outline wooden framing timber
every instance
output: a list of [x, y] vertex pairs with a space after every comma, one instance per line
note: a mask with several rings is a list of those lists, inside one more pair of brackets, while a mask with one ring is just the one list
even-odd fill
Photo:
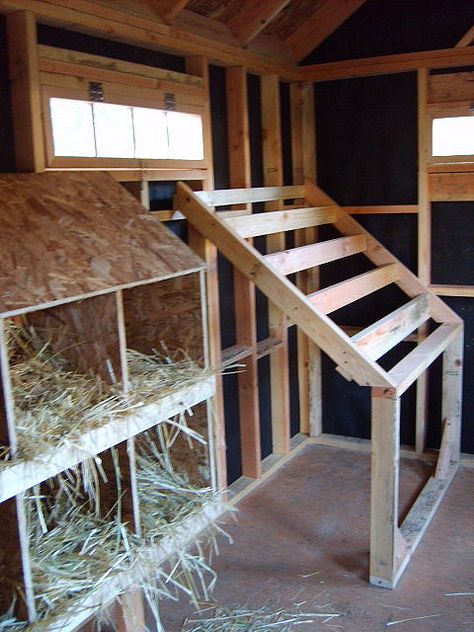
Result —
[[72, 8], [60, 0], [0, 0], [0, 12], [8, 14], [17, 11], [28, 10], [35, 14], [41, 23], [69, 28], [74, 24], [74, 30], [84, 33], [150, 49], [184, 55], [199, 55], [208, 56], [212, 50], [211, 60], [226, 65], [240, 64], [259, 74], [275, 73], [283, 78], [295, 79], [298, 71], [294, 66], [277, 61], [266, 55], [255, 53], [227, 43], [165, 24], [156, 15], [156, 21], [150, 16], [145, 18], [122, 10], [116, 7], [98, 4], [89, 0], [77, 0]]
[[[271, 354], [270, 359], [271, 409], [272, 441], [274, 453], [284, 454], [289, 451], [290, 439], [290, 398], [288, 330], [288, 322], [285, 314], [279, 305], [270, 299], [268, 307], [268, 321], [270, 337], [278, 339], [283, 343], [276, 352]], [[268, 75], [261, 78], [261, 120], [263, 141], [262, 145], [263, 163], [263, 178], [265, 186], [283, 186], [283, 164], [280, 101], [280, 83], [277, 75]], [[284, 232], [272, 230], [266, 236], [266, 252], [270, 253], [284, 249], [286, 237]], [[267, 202], [265, 206], [266, 212], [274, 211], [279, 202]], [[262, 213], [263, 217], [268, 214]]]
[[468, 47], [461, 48], [447, 49], [373, 57], [347, 61], [340, 61], [304, 66], [299, 70], [299, 80], [304, 81], [328, 81], [368, 76], [391, 74], [417, 70], [421, 68], [443, 68], [471, 66], [474, 60], [474, 52]]
[[[256, 307], [255, 286], [234, 266], [234, 302], [236, 318], [236, 346], [246, 348], [250, 351], [240, 359], [245, 369], [238, 373], [241, 454], [242, 475], [252, 478], [259, 478], [261, 473], [261, 455], [260, 418], [258, 384]], [[241, 66], [226, 68], [227, 114], [229, 146], [230, 185], [239, 188], [249, 188], [251, 184], [250, 145], [248, 111], [247, 78], [247, 69]], [[244, 208], [250, 212], [251, 207], [249, 202]]]
[[[207, 209], [185, 184], [179, 183], [177, 196], [179, 208], [193, 225], [216, 243], [223, 254], [263, 291], [296, 324], [336, 361], [343, 348], [347, 356], [357, 349], [362, 353], [347, 371], [348, 361], [339, 370], [344, 376], [361, 384], [360, 373], [378, 365], [373, 362], [422, 325], [430, 317], [442, 324], [390, 371], [382, 371], [387, 386], [372, 386], [372, 470], [370, 579], [373, 584], [389, 588], [395, 587], [451, 480], [459, 460], [462, 347], [462, 321], [357, 223], [337, 206], [333, 224], [345, 237], [357, 237], [366, 255], [378, 267], [367, 273], [305, 297], [295, 285], [289, 285], [283, 274], [294, 271], [292, 267], [272, 267], [271, 260], [285, 262], [286, 252], [262, 256], [235, 231], [232, 225], [237, 218], [220, 218]], [[399, 440], [401, 395], [443, 353], [443, 434], [436, 471], [403, 523], [399, 527], [398, 498], [400, 445]], [[397, 282], [412, 300], [351, 338], [338, 328], [339, 344], [334, 337], [330, 347], [325, 347], [327, 319], [325, 313], [348, 303], [391, 282]], [[307, 181], [305, 200], [312, 204], [334, 205], [332, 200], [313, 184]], [[323, 242], [330, 251], [339, 240]], [[315, 307], [310, 303], [319, 295], [322, 304]], [[317, 334], [311, 325], [318, 322]]]

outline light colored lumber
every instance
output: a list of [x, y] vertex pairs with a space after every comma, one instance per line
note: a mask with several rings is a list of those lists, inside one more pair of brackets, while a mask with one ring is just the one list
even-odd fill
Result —
[[466, 47], [471, 45], [474, 41], [474, 25], [470, 27], [470, 28], [457, 43], [455, 47]]
[[461, 428], [463, 385], [463, 354], [464, 340], [462, 329], [456, 338], [452, 341], [443, 354], [442, 395], [442, 439], [436, 477], [442, 479], [446, 478], [453, 463], [459, 463], [461, 446]]
[[295, 186], [271, 186], [236, 189], [229, 189], [209, 191], [201, 191], [195, 193], [205, 204], [212, 206], [220, 206], [274, 201], [304, 197], [304, 187], [300, 185]]
[[370, 214], [407, 214], [418, 213], [418, 205], [368, 205], [364, 206], [342, 206], [343, 210], [352, 215], [355, 214], [361, 215]]
[[[269, 336], [281, 339], [284, 344], [270, 355], [270, 381], [271, 403], [272, 442], [274, 453], [283, 454], [289, 452], [290, 440], [290, 407], [287, 317], [281, 307], [270, 300], [268, 307]], [[280, 84], [278, 75], [268, 75], [261, 78], [261, 110], [263, 173], [264, 185], [269, 186], [283, 186], [283, 158], [280, 101]], [[266, 239], [266, 249], [268, 253], [285, 249], [285, 234], [276, 230], [271, 230]], [[277, 206], [277, 202], [267, 202], [265, 206], [266, 211], [273, 211]]]
[[306, 300], [303, 294], [292, 284], [287, 279], [277, 276], [266, 263], [262, 256], [244, 241], [217, 216], [208, 209], [191, 190], [186, 184], [178, 183], [177, 206], [187, 218], [190, 224], [218, 245], [220, 251], [249, 278], [255, 282], [256, 286], [274, 302], [282, 307], [290, 318], [310, 337], [338, 363], [343, 365], [359, 384], [367, 384], [376, 383], [381, 386], [391, 386], [392, 384], [383, 370], [370, 360], [366, 359], [351, 341], [349, 337], [337, 328], [330, 319], [316, 311]]
[[333, 222], [335, 218], [334, 207], [314, 207], [276, 211], [272, 211], [237, 217], [231, 217], [227, 218], [226, 223], [230, 226], [244, 238], [281, 233], [281, 232], [316, 226]]
[[383, 56], [362, 58], [356, 60], [340, 61], [304, 66], [299, 70], [299, 79], [305, 81], [327, 81], [359, 77], [391, 74], [409, 71], [415, 71], [421, 68], [443, 68], [471, 66], [473, 62], [473, 52], [468, 48], [446, 49], [389, 55]]
[[451, 102], [468, 101], [474, 99], [474, 71], [430, 75], [428, 79], [428, 103], [446, 103], [447, 108], [452, 107]]
[[15, 463], [0, 469], [0, 503], [56, 475], [65, 469], [74, 466], [88, 458], [142, 432], [175, 415], [188, 410], [199, 403], [212, 397], [215, 391], [215, 378], [208, 378], [197, 384], [179, 389], [156, 403], [147, 405], [129, 414], [117, 416], [100, 427], [84, 432], [80, 441], [71, 446], [53, 449], [50, 453], [29, 461]]
[[[303, 184], [305, 176], [316, 180], [316, 133], [314, 87], [312, 83], [291, 83], [290, 88], [292, 133], [291, 137], [293, 180], [294, 184]], [[300, 431], [305, 432], [312, 436], [319, 435], [322, 430], [321, 367], [321, 350], [297, 327], [298, 386], [300, 422]], [[297, 273], [296, 278], [297, 287], [305, 294], [318, 290], [320, 286], [319, 277], [319, 267]], [[312, 227], [295, 231], [295, 246], [304, 246], [318, 241], [318, 228]]]
[[289, 0], [242, 0], [238, 11], [227, 23], [232, 32], [243, 46], [247, 46], [278, 14], [289, 2]]
[[[249, 352], [242, 359], [244, 365], [238, 375], [241, 454], [242, 474], [257, 479], [261, 473], [261, 451], [258, 385], [258, 369], [255, 351], [257, 334], [256, 328], [255, 286], [234, 267], [234, 299], [236, 322], [236, 345], [249, 348]], [[238, 188], [249, 188], [251, 183], [250, 141], [249, 134], [247, 79], [247, 71], [245, 67], [231, 67], [226, 69], [227, 122], [230, 186]], [[246, 212], [252, 212], [251, 204], [247, 203], [244, 208]]]
[[442, 324], [412, 351], [389, 371], [389, 376], [396, 385], [396, 390], [399, 395], [403, 394], [411, 385], [432, 363], [460, 333], [462, 325]]
[[439, 296], [466, 297], [474, 297], [474, 285], [443, 285], [433, 284], [429, 286], [429, 287], [432, 292]]
[[398, 563], [398, 512], [399, 490], [399, 456], [400, 398], [395, 396], [388, 398], [376, 396], [378, 389], [372, 389], [372, 425], [371, 491], [370, 532], [370, 583], [384, 587], [394, 587], [395, 576]]
[[474, 198], [474, 172], [467, 171], [464, 173], [460, 172], [456, 173], [430, 173], [428, 178], [429, 182], [429, 197], [432, 202], [444, 201], [472, 201]]
[[408, 547], [405, 555], [398, 567], [394, 582], [395, 586], [406, 567], [428, 527], [453, 479], [457, 469], [457, 463], [451, 466], [444, 479], [430, 478], [416, 500], [402, 524], [400, 528], [400, 532]]
[[179, 91], [179, 87], [175, 84], [182, 84], [182, 88], [189, 87], [202, 90], [204, 87], [204, 80], [200, 77], [193, 75], [169, 70], [147, 65], [115, 59], [98, 55], [43, 45], [38, 45], [38, 53], [40, 61], [45, 60], [55, 61], [87, 66], [110, 71], [121, 74], [147, 77], [162, 81], [167, 88], [173, 86]]
[[[427, 287], [378, 241], [351, 216], [346, 213], [339, 207], [337, 213], [337, 218], [334, 224], [338, 231], [345, 235], [352, 235], [365, 234], [367, 238], [367, 249], [364, 254], [376, 265], [380, 266], [395, 263], [399, 264], [400, 277], [396, 284], [411, 298], [427, 292]], [[429, 292], [431, 317], [438, 322], [462, 323], [460, 317], [433, 293]], [[305, 191], [305, 199], [311, 204], [334, 204], [334, 201], [311, 181], [306, 180]]]
[[384, 287], [396, 281], [399, 277], [399, 268], [398, 264], [388, 264], [344, 281], [338, 283], [308, 295], [308, 301], [324, 314], [328, 314], [334, 311]]
[[363, 330], [352, 337], [352, 341], [356, 343], [366, 354], [374, 360], [378, 359], [394, 347], [429, 318], [429, 300], [426, 294], [415, 298], [411, 301]]
[[284, 346], [284, 341], [272, 337], [268, 337], [258, 342], [256, 348], [257, 359], [260, 359], [272, 353], [276, 350]]
[[[427, 116], [427, 105], [430, 74], [426, 68], [420, 68], [417, 73], [417, 94], [418, 142], [418, 222], [417, 226], [418, 234], [418, 257], [417, 270], [419, 278], [425, 285], [429, 285], [431, 277], [431, 236], [432, 232], [431, 223], [431, 203], [429, 198], [427, 164], [431, 151], [431, 132], [427, 126], [431, 124]], [[417, 452], [421, 454], [425, 447], [428, 418], [428, 388], [429, 376], [426, 371], [421, 373], [417, 381], [416, 390], [415, 448]], [[426, 324], [420, 328], [418, 334], [420, 343], [427, 336], [428, 328]]]
[[8, 43], [10, 92], [12, 108], [16, 168], [20, 171], [44, 171], [46, 157], [43, 134], [41, 98], [39, 79], [39, 72], [37, 48], [36, 23], [35, 15], [29, 11], [19, 11], [9, 15], [7, 19], [7, 39]]
[[234, 345], [227, 348], [222, 351], [222, 366], [226, 367], [246, 358], [252, 353], [252, 348], [248, 346], [242, 345]]
[[154, 19], [153, 12], [146, 15], [124, 11], [113, 2], [105, 2], [97, 3], [90, 0], [76, 0], [73, 7], [64, 7], [64, 0], [0, 0], [0, 11], [6, 13], [25, 9], [34, 12], [40, 22], [68, 28], [73, 24], [77, 30], [96, 36], [150, 49], [184, 55], [208, 55], [212, 50], [212, 59], [228, 65], [241, 64], [258, 73], [278, 73], [282, 78], [295, 79], [297, 72], [294, 66], [276, 61], [268, 57], [245, 50], [238, 46], [230, 44], [198, 34], [191, 33], [175, 26], [163, 24], [159, 18]]
[[265, 256], [266, 261], [276, 269], [280, 274], [287, 275], [333, 261], [358, 253], [363, 252], [366, 246], [366, 239], [364, 235], [358, 236], [345, 237], [306, 245], [276, 253], [270, 254]]
[[305, 19], [302, 25], [288, 36], [285, 40], [293, 52], [298, 62], [302, 60], [314, 49], [320, 44], [365, 3], [365, 0], [352, 0], [349, 2], [346, 0], [323, 0], [314, 4], [314, 8], [310, 16]]

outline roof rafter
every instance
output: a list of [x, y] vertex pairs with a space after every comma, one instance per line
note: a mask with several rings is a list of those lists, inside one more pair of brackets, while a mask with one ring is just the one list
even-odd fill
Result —
[[296, 59], [300, 61], [304, 58], [330, 35], [357, 10], [364, 4], [366, 0], [323, 0], [322, 2], [318, 2], [315, 10], [311, 16], [294, 32], [290, 34], [286, 41], [288, 45], [293, 52]]
[[290, 0], [243, 0], [240, 8], [237, 14], [230, 19], [227, 23], [231, 31], [243, 46], [247, 46], [289, 3]]
[[165, 23], [170, 23], [178, 14], [188, 4], [189, 0], [150, 0], [152, 6]]
[[464, 35], [459, 41], [456, 45], [456, 47], [462, 47], [469, 46], [474, 43], [474, 24]]

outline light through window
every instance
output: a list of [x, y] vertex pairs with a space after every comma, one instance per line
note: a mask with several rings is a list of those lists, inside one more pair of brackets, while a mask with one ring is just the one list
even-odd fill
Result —
[[432, 130], [432, 156], [453, 156], [474, 155], [474, 116], [461, 116], [459, 117], [446, 117], [433, 119]]
[[73, 157], [200, 160], [204, 159], [203, 142], [202, 117], [196, 114], [105, 103], [96, 103], [52, 97], [50, 103], [54, 155], [60, 157]]

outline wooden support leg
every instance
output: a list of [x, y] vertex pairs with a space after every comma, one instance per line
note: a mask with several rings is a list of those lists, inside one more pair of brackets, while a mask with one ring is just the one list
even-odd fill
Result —
[[399, 537], [398, 526], [399, 454], [400, 398], [386, 393], [384, 389], [372, 388], [372, 449], [371, 494], [370, 551], [370, 583], [380, 586], [390, 588], [394, 587], [397, 565], [397, 545]]
[[435, 477], [442, 479], [446, 477], [453, 463], [458, 463], [460, 458], [461, 430], [462, 392], [463, 339], [463, 331], [460, 335], [448, 346], [443, 355], [442, 413], [442, 425], [443, 429], [442, 442]]

